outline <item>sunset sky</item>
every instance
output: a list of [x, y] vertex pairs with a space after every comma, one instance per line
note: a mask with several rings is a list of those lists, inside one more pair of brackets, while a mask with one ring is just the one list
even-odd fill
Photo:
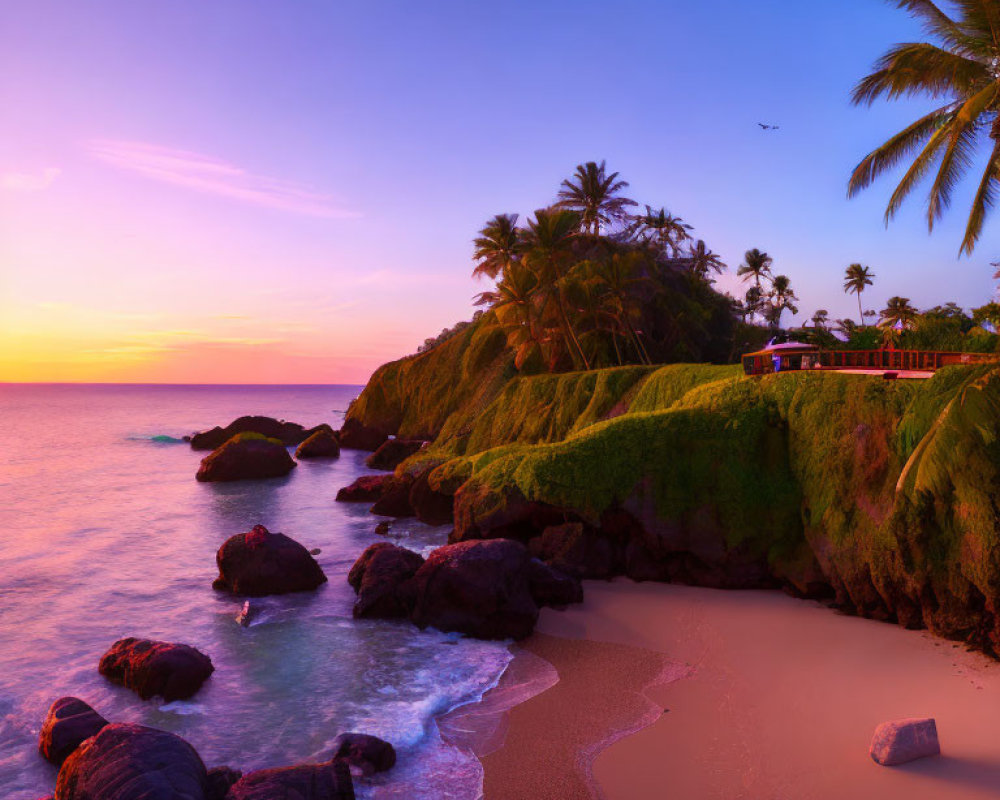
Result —
[[[734, 268], [750, 246], [767, 250], [802, 299], [800, 320], [825, 307], [833, 317], [857, 315], [856, 300], [840, 290], [845, 265], [860, 260], [878, 275], [865, 306], [879, 309], [888, 295], [908, 295], [918, 307], [953, 299], [968, 308], [989, 301], [994, 289], [989, 262], [1000, 258], [996, 216], [973, 258], [956, 257], [972, 189], [959, 190], [953, 213], [928, 237], [921, 198], [914, 198], [887, 230], [881, 220], [890, 182], [848, 202], [846, 180], [857, 160], [928, 106], [922, 100], [857, 110], [849, 105], [848, 91], [889, 44], [921, 37], [919, 28], [892, 4], [861, 0], [824, 4], [790, 0], [673, 2], [364, 2], [229, 0], [178, 2], [5, 0], [0, 35], [0, 101], [0, 381], [65, 381], [361, 383], [382, 362], [414, 351], [423, 339], [472, 314], [471, 238], [486, 219], [499, 211], [527, 213], [548, 203], [578, 162], [603, 159], [631, 183], [630, 196], [681, 215]], [[764, 133], [757, 122], [781, 125]]]

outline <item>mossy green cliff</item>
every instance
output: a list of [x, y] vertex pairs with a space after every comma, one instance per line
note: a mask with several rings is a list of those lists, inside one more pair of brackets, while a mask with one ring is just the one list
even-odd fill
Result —
[[435, 441], [396, 471], [401, 481], [418, 475], [436, 495], [454, 495], [455, 539], [498, 536], [520, 537], [541, 553], [556, 546], [578, 554], [600, 539], [612, 571], [640, 579], [679, 580], [715, 586], [784, 586], [802, 594], [831, 597], [847, 610], [961, 638], [988, 649], [1000, 650], [1000, 628], [994, 614], [1000, 594], [1000, 371], [987, 367], [949, 367], [927, 381], [897, 381], [824, 372], [746, 378], [737, 367], [676, 365], [659, 368], [632, 367], [559, 375], [516, 376], [500, 349], [490, 350], [488, 326], [456, 337], [428, 353], [381, 368], [350, 412], [361, 421], [401, 435], [423, 435]]

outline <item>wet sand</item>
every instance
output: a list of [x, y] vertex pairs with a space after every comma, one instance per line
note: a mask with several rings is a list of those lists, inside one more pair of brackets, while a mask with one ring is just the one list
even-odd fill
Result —
[[[486, 800], [522, 797], [697, 800], [746, 798], [756, 800], [841, 800], [849, 797], [918, 800], [965, 800], [1000, 797], [1000, 664], [923, 632], [841, 615], [817, 603], [793, 599], [776, 592], [732, 592], [657, 584], [637, 584], [621, 579], [611, 583], [586, 582], [584, 604], [564, 611], [543, 610], [537, 633], [521, 645], [555, 666], [561, 681], [510, 711], [504, 746], [484, 758]], [[895, 768], [878, 767], [867, 754], [872, 732], [881, 721], [912, 716], [936, 717], [943, 755]]]

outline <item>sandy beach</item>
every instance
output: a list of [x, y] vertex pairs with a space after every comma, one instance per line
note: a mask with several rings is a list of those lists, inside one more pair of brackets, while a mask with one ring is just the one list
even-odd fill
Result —
[[[1000, 797], [1000, 664], [927, 633], [842, 615], [815, 602], [797, 600], [776, 592], [731, 592], [672, 585], [634, 583], [623, 580], [585, 583], [586, 602], [565, 611], [544, 610], [536, 634], [520, 646], [550, 662], [560, 674], [559, 683], [510, 711], [504, 747], [484, 757], [486, 800], [511, 798], [726, 798], [829, 800], [848, 798], [966, 799]], [[943, 754], [902, 767], [880, 768], [867, 755], [872, 732], [881, 721], [914, 716], [936, 717]]]

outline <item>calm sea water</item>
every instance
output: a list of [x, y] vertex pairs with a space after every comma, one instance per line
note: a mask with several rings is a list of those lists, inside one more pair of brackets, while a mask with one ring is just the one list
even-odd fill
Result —
[[[337, 490], [365, 472], [364, 453], [346, 450], [337, 461], [302, 462], [286, 479], [203, 485], [193, 479], [201, 457], [186, 444], [165, 441], [248, 414], [265, 414], [310, 426], [326, 421], [338, 428], [358, 386], [269, 387], [0, 385], [0, 798], [31, 800], [52, 791], [57, 771], [37, 754], [37, 734], [50, 702], [62, 695], [80, 696], [111, 721], [135, 722], [175, 732], [194, 744], [209, 767], [226, 764], [245, 770], [329, 758], [332, 739], [345, 730], [367, 731], [390, 740], [400, 753], [397, 768], [358, 789], [361, 798], [476, 798], [482, 785], [480, 765], [467, 750], [442, 744], [434, 715], [480, 697], [498, 679], [511, 657], [504, 643], [484, 643], [391, 622], [353, 621], [353, 595], [345, 576], [359, 553], [378, 538], [366, 506], [334, 503]], [[260, 523], [321, 551], [317, 558], [330, 581], [316, 592], [260, 599], [261, 614], [248, 629], [235, 623], [241, 600], [212, 590], [217, 547], [228, 537]], [[100, 657], [114, 641], [128, 635], [193, 644], [211, 657], [217, 671], [189, 702], [142, 702], [134, 693], [109, 684], [96, 672]], [[424, 553], [445, 542], [448, 530], [400, 520], [391, 532], [403, 545]]]

